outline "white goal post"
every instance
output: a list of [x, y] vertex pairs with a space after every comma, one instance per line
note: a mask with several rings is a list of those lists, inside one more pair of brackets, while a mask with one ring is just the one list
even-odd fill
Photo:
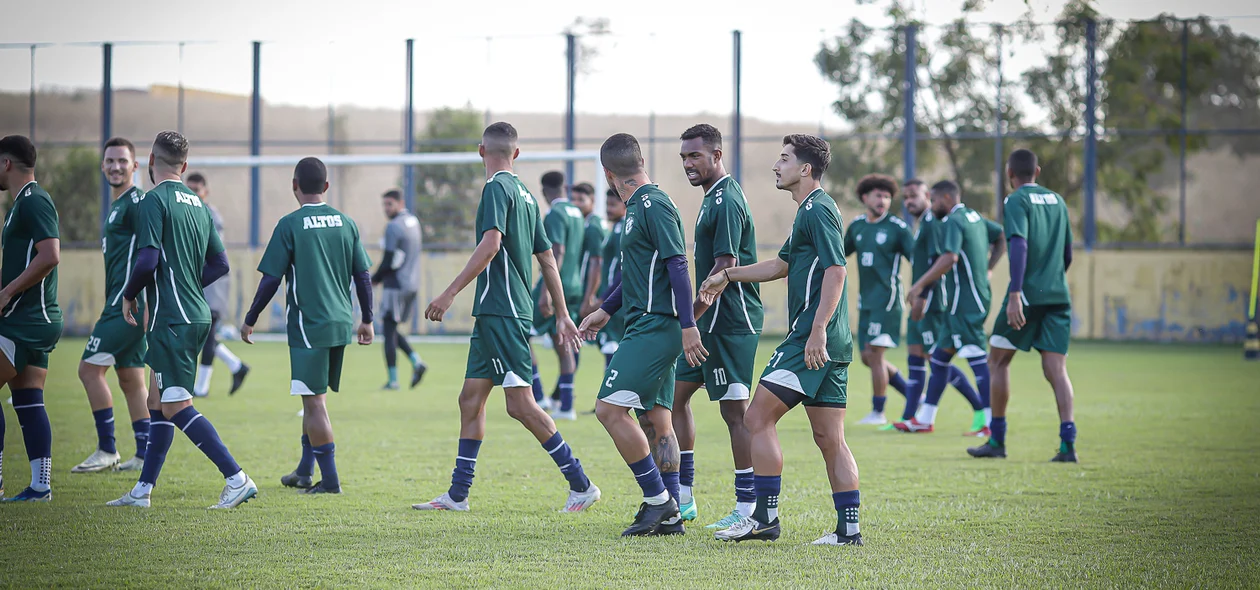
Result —
[[[294, 167], [301, 159], [311, 156], [317, 157], [328, 167], [363, 165], [372, 166], [414, 166], [460, 164], [481, 164], [481, 158], [477, 152], [427, 152], [423, 153], [371, 154], [346, 154], [320, 155], [310, 154], [242, 156], [212, 156], [190, 157], [188, 163], [190, 168], [204, 169], [215, 168]], [[516, 162], [592, 162], [595, 167], [595, 193], [594, 198], [595, 210], [602, 218], [606, 213], [604, 195], [608, 187], [602, 172], [598, 151], [522, 151]], [[140, 181], [148, 176], [137, 172], [136, 185], [143, 186]], [[139, 162], [141, 169], [147, 165], [147, 161], [143, 159]], [[565, 179], [571, 183], [574, 179]]]

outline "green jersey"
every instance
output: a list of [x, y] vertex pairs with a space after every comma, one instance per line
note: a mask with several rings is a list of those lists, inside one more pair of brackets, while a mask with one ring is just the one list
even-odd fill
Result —
[[[101, 315], [102, 319], [122, 317], [122, 294], [128, 281], [137, 250], [137, 239], [136, 232], [139, 204], [144, 194], [142, 190], [133, 186], [112, 202], [106, 222], [102, 244], [105, 268], [105, 306]], [[137, 299], [143, 299], [143, 294]]]
[[[712, 185], [702, 201], [695, 228], [695, 289], [711, 274], [717, 257], [734, 256], [738, 267], [757, 263], [755, 228], [745, 197], [739, 184], [728, 174]], [[697, 321], [697, 326], [704, 332], [722, 334], [759, 334], [763, 324], [763, 311], [758, 283], [734, 283]]]
[[1018, 236], [1027, 239], [1027, 262], [1022, 294], [1028, 305], [1048, 305], [1071, 304], [1066, 275], [1065, 251], [1072, 240], [1072, 231], [1067, 207], [1062, 197], [1051, 191], [1035, 184], [1026, 184], [1007, 197], [1004, 202], [1004, 226], [1007, 239]]
[[206, 324], [211, 323], [211, 314], [203, 293], [201, 278], [206, 258], [225, 250], [214, 227], [210, 212], [192, 190], [177, 180], [169, 179], [163, 181], [142, 196], [138, 205], [138, 218], [136, 230], [136, 251], [148, 247], [157, 248], [161, 251], [155, 278], [156, 293], [151, 314], [151, 329], [159, 325]]
[[844, 252], [857, 255], [859, 285], [858, 310], [879, 310], [891, 312], [902, 310], [904, 294], [900, 276], [900, 264], [903, 257], [912, 259], [914, 248], [914, 237], [906, 223], [899, 217], [886, 213], [881, 219], [869, 220], [866, 215], [858, 215], [850, 225], [844, 236]]
[[[585, 222], [580, 210], [566, 199], [558, 199], [551, 203], [551, 208], [543, 220], [543, 224], [547, 236], [551, 244], [564, 244], [564, 255], [562, 260], [557, 260], [560, 275], [566, 300], [575, 301], [581, 298], [585, 291], [583, 266], [584, 258]], [[535, 299], [541, 291], [543, 285], [541, 278], [536, 286]]]
[[487, 231], [496, 230], [502, 234], [501, 247], [485, 270], [478, 276], [472, 316], [504, 316], [533, 321], [533, 307], [529, 286], [532, 281], [532, 256], [549, 250], [551, 245], [546, 236], [536, 200], [516, 175], [508, 171], [499, 171], [488, 180], [483, 190], [476, 216], [477, 242], [481, 241]]
[[602, 252], [601, 281], [598, 290], [598, 294], [601, 298], [607, 293], [620, 269], [621, 246], [624, 226], [624, 218], [614, 223], [613, 227], [606, 237], [602, 246]]
[[949, 314], [988, 314], [991, 295], [987, 266], [990, 245], [1001, 238], [1003, 228], [959, 202], [940, 223], [936, 230], [936, 255], [951, 253], [958, 254], [958, 262], [944, 277], [949, 300]]
[[351, 342], [356, 321], [353, 315], [351, 299], [354, 274], [370, 270], [370, 262], [361, 242], [358, 227], [352, 219], [325, 203], [310, 203], [281, 218], [274, 229], [258, 267], [263, 274], [277, 278], [284, 278], [287, 284], [286, 297], [288, 345], [293, 348], [327, 348], [347, 345]]
[[592, 259], [598, 257], [602, 258], [604, 245], [607, 236], [604, 224], [604, 220], [596, 215], [588, 216], [585, 223], [581, 265], [581, 279], [583, 294], [589, 281], [589, 264]]
[[[821, 297], [824, 272], [831, 266], [846, 266], [843, 244], [842, 218], [833, 199], [820, 188], [814, 191], [799, 205], [789, 238], [780, 251], [779, 258], [788, 263], [788, 296], [790, 333], [785, 340], [804, 348], [810, 335]], [[847, 280], [836, 309], [826, 326], [828, 356], [832, 361], [846, 363], [852, 361], [852, 334], [848, 319]]]
[[[59, 239], [58, 214], [49, 194], [35, 182], [30, 182], [14, 193], [14, 200], [6, 215], [0, 242], [3, 254], [0, 264], [0, 284], [7, 285], [19, 277], [29, 265], [38, 252], [37, 243], [49, 239]], [[0, 313], [0, 321], [10, 326], [26, 326], [60, 324], [63, 320], [57, 297], [58, 274], [55, 266], [48, 275], [37, 284], [20, 293], [15, 294], [7, 306]]]
[[[929, 208], [922, 213], [914, 232], [914, 246], [911, 257], [912, 275], [912, 283], [918, 281], [932, 266], [934, 261], [935, 241], [934, 232], [939, 229], [940, 223], [935, 217]], [[925, 311], [930, 312], [944, 312], [947, 308], [948, 296], [944, 289], [944, 281], [937, 281], [929, 292], [923, 295], [927, 300]]]
[[677, 311], [665, 261], [675, 256], [686, 256], [681, 218], [673, 201], [655, 184], [647, 184], [637, 189], [626, 203], [627, 210], [621, 244], [622, 292], [623, 304], [628, 324], [632, 319], [648, 313], [676, 316]]

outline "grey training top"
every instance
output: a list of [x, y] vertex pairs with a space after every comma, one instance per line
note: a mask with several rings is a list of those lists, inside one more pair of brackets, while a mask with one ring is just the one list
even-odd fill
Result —
[[[229, 273], [210, 285], [204, 288], [203, 292], [209, 309], [223, 318], [228, 315], [229, 298], [231, 283], [230, 279], [231, 273]], [[214, 228], [222, 242], [223, 218], [213, 205], [205, 203], [212, 217]]]
[[411, 212], [404, 209], [387, 223], [385, 230], [384, 252], [393, 252], [391, 263], [394, 272], [383, 279], [384, 288], [397, 289], [411, 294], [418, 290], [420, 252], [421, 248], [421, 231], [419, 221]]

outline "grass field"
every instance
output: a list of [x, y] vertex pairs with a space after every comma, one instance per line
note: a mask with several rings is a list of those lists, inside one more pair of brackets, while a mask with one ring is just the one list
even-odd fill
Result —
[[[935, 435], [899, 435], [853, 424], [869, 409], [869, 380], [864, 368], [851, 370], [849, 440], [861, 468], [864, 548], [814, 548], [807, 543], [835, 526], [835, 517], [822, 465], [802, 412], [793, 412], [779, 428], [786, 456], [781, 510], [786, 533], [776, 544], [721, 545], [702, 527], [732, 508], [731, 463], [725, 431], [714, 405], [698, 401], [697, 493], [701, 523], [682, 538], [621, 539], [618, 535], [640, 500], [639, 490], [598, 422], [591, 416], [559, 425], [605, 498], [587, 514], [557, 514], [565, 498], [566, 483], [530, 435], [506, 416], [500, 393], [492, 396], [487, 439], [481, 452], [469, 513], [418, 513], [409, 504], [434, 498], [448, 486], [457, 435], [456, 397], [463, 372], [465, 346], [428, 344], [418, 347], [433, 369], [417, 391], [384, 392], [379, 346], [350, 350], [342, 392], [330, 397], [344, 495], [303, 497], [277, 483], [298, 460], [299, 401], [289, 396], [287, 352], [280, 343], [233, 346], [255, 369], [241, 393], [228, 398], [226, 369], [219, 368], [212, 397], [196, 403], [260, 487], [260, 497], [235, 511], [207, 512], [224, 483], [212, 464], [178, 433], [149, 510], [107, 508], [102, 504], [131, 488], [133, 474], [70, 474], [68, 469], [92, 451], [96, 435], [74, 368], [83, 342], [69, 339], [57, 350], [46, 397], [54, 432], [53, 503], [0, 506], [0, 586], [211, 587], [223, 586], [622, 587], [1260, 587], [1260, 431], [1260, 364], [1244, 364], [1238, 348], [1075, 343], [1070, 365], [1076, 388], [1080, 465], [1048, 464], [1057, 444], [1057, 415], [1034, 356], [1024, 355], [1015, 364], [1008, 460], [983, 462], [965, 456], [970, 411], [956, 394], [947, 393]], [[7, 492], [18, 492], [30, 477], [15, 417], [6, 405]], [[603, 364], [589, 348], [578, 381], [579, 409], [590, 407]], [[116, 391], [120, 451], [133, 448], [121, 396]], [[543, 372], [554, 379], [554, 361]], [[773, 345], [764, 342], [761, 362]]]

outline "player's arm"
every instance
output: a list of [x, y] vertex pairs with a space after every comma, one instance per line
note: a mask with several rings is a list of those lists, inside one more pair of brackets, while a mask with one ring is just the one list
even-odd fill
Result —
[[962, 230], [958, 223], [946, 218], [938, 228], [940, 252], [929, 269], [910, 289], [908, 296], [912, 301], [921, 297], [923, 293], [928, 291], [934, 286], [935, 282], [942, 278], [958, 261], [962, 245]]
[[381, 261], [378, 267], [371, 277], [372, 284], [377, 284], [394, 275], [404, 262], [405, 254], [400, 247], [401, 237], [396, 225], [392, 223], [387, 223], [385, 233], [385, 239]]
[[1009, 258], [1010, 282], [1008, 289], [1008, 300], [1006, 312], [1008, 325], [1017, 330], [1021, 329], [1025, 323], [1022, 292], [1027, 268], [1027, 258], [1028, 246], [1027, 242], [1028, 220], [1026, 205], [1021, 198], [1008, 197], [1004, 202], [1004, 233], [1009, 243]]
[[755, 283], [762, 283], [784, 278], [788, 275], [789, 265], [784, 257], [788, 249], [787, 244], [780, 253], [780, 257], [761, 261], [752, 265], [730, 267], [719, 273], [712, 274], [700, 285], [698, 297], [709, 305], [713, 303], [730, 282]]
[[287, 224], [282, 219], [273, 230], [257, 269], [262, 275], [253, 300], [246, 313], [240, 329], [242, 341], [252, 345], [251, 335], [258, 319], [274, 297], [287, 270], [291, 267], [293, 260], [293, 237]]
[[1007, 247], [1002, 226], [986, 218], [984, 221], [987, 231], [988, 239], [990, 246], [990, 255], [987, 267], [990, 274], [1007, 250]]
[[50, 274], [60, 261], [60, 248], [58, 216], [51, 202], [44, 199], [30, 199], [31, 203], [24, 208], [24, 219], [14, 220], [24, 225], [35, 243], [36, 254], [29, 262], [26, 267], [16, 278], [0, 289], [0, 308], [7, 307], [12, 298], [37, 284]]
[[[714, 262], [714, 266], [707, 278], [726, 272], [727, 270], [735, 267], [737, 261], [735, 255], [723, 255], [715, 257]], [[700, 317], [707, 311], [711, 304], [704, 301], [698, 291], [693, 306], [694, 317]]]
[[440, 295], [430, 303], [425, 312], [425, 317], [431, 321], [440, 322], [445, 313], [453, 303], [455, 297], [489, 266], [501, 248], [503, 234], [497, 229], [489, 229], [483, 233], [480, 241], [463, 269]]
[[854, 254], [856, 250], [855, 232], [854, 230], [859, 221], [855, 219], [844, 233], [843, 242], [843, 248], [846, 255]]
[[[558, 265], [552, 250], [544, 249], [534, 254], [540, 266], [544, 285], [543, 293], [553, 301], [564, 302], [564, 296], [563, 285], [559, 273]], [[579, 338], [579, 330], [567, 313], [555, 313], [556, 336], [559, 342], [568, 343], [576, 350], [581, 348], [582, 342]]]
[[[563, 261], [566, 251], [565, 244], [568, 228], [565, 221], [559, 213], [553, 210], [544, 217], [542, 225], [546, 235], [551, 244], [550, 248], [554, 261]], [[564, 301], [563, 295], [557, 300], [547, 287], [540, 290], [538, 303], [545, 317], [550, 316], [551, 301]]]
[[162, 241], [163, 223], [165, 212], [161, 201], [158, 197], [147, 198], [142, 196], [138, 205], [135, 236], [137, 250], [135, 263], [129, 274], [129, 279], [123, 294], [124, 301], [123, 308], [124, 319], [133, 326], [138, 325], [133, 315], [138, 308], [136, 299], [140, 292], [153, 283], [159, 260], [159, 248]]
[[230, 270], [229, 262], [224, 247], [217, 231], [211, 232], [204, 260], [201, 281], [201, 285], [203, 289], [227, 274]]
[[587, 283], [583, 299], [583, 307], [597, 307], [598, 295], [598, 288], [601, 281], [601, 271], [603, 260], [599, 252], [592, 250], [591, 256], [588, 262], [588, 266], [586, 271]]

